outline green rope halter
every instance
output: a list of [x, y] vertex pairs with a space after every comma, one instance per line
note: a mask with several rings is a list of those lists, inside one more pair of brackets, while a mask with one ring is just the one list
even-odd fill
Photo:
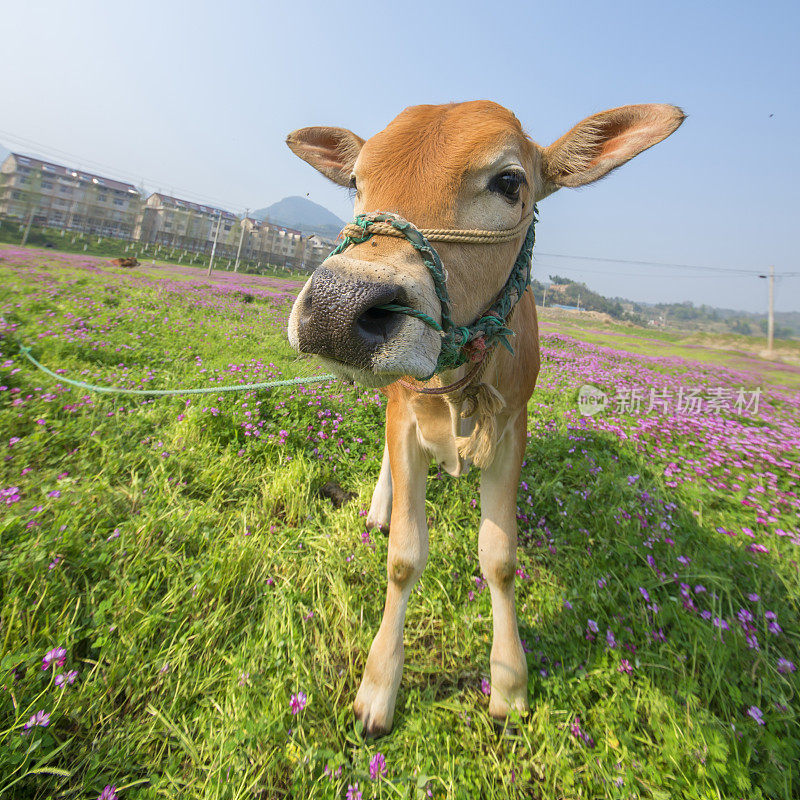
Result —
[[508, 339], [514, 333], [506, 324], [506, 319], [531, 283], [531, 266], [538, 209], [534, 205], [532, 219], [507, 281], [494, 303], [470, 326], [458, 326], [452, 320], [450, 302], [446, 284], [446, 271], [438, 254], [421, 230], [397, 215], [377, 212], [357, 215], [353, 224], [362, 230], [362, 235], [345, 235], [342, 241], [328, 257], [339, 254], [350, 246], [360, 244], [383, 232], [369, 230], [378, 223], [385, 223], [400, 232], [420, 254], [431, 275], [441, 310], [441, 324], [425, 313], [407, 306], [391, 303], [385, 304], [376, 308], [408, 315], [419, 319], [437, 331], [442, 339], [440, 352], [433, 375], [462, 365], [470, 360], [475, 360], [474, 354], [479, 352], [481, 357], [499, 342], [513, 355], [514, 351]]

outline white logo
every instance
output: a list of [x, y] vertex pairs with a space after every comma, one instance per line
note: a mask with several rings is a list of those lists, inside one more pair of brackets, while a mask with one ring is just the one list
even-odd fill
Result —
[[584, 416], [593, 416], [606, 408], [609, 402], [607, 394], [601, 390], [591, 385], [587, 384], [579, 388], [578, 397], [578, 404], [579, 412]]

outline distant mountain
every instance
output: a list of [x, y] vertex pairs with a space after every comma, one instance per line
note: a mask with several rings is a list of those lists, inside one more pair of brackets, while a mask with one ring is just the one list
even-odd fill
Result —
[[326, 208], [305, 198], [297, 196], [291, 196], [284, 199], [267, 207], [256, 210], [249, 215], [257, 220], [264, 220], [309, 234], [314, 233], [329, 237], [335, 237], [344, 226], [344, 222]]

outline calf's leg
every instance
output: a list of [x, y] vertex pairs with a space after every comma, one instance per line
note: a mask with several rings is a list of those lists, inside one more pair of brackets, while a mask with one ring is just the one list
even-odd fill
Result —
[[380, 472], [373, 494], [366, 522], [367, 527], [378, 529], [385, 532], [389, 529], [392, 507], [393, 491], [388, 442], [385, 442]]
[[490, 661], [491, 671], [491, 690], [489, 712], [495, 718], [504, 719], [512, 708], [523, 714], [528, 711], [527, 692], [527, 666], [519, 635], [515, 608], [514, 587], [517, 542], [516, 499], [521, 467], [526, 441], [526, 414], [521, 412], [516, 419], [507, 425], [505, 433], [497, 447], [495, 458], [490, 466], [481, 472], [481, 522], [479, 536], [479, 560], [491, 594], [493, 621], [493, 642]]
[[428, 557], [428, 533], [425, 515], [425, 486], [429, 459], [420, 446], [416, 432], [416, 424], [406, 406], [390, 401], [387, 411], [387, 443], [393, 491], [387, 567], [388, 582], [384, 612], [380, 627], [370, 649], [363, 678], [354, 703], [355, 715], [362, 721], [366, 735], [380, 735], [391, 730], [397, 693], [401, 679], [404, 659], [403, 631], [407, 604], [413, 586], [423, 570]]

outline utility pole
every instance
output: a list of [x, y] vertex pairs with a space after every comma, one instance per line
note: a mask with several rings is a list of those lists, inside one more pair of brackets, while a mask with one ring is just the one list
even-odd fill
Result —
[[36, 206], [32, 204], [31, 210], [29, 214], [26, 226], [23, 237], [21, 242], [21, 246], [25, 246], [27, 242]]
[[774, 282], [775, 278], [773, 265], [771, 265], [769, 275], [760, 275], [759, 278], [764, 278], [769, 280], [769, 285], [768, 289], [769, 295], [768, 319], [767, 330], [767, 349], [764, 355], [769, 358], [773, 356], [774, 334]]
[[546, 305], [546, 299], [548, 286], [545, 284], [544, 288], [543, 299], [542, 308], [544, 309]]
[[212, 272], [219, 231], [221, 222], [221, 209], [218, 213], [218, 218], [214, 237], [207, 275], [207, 276], [211, 276]]
[[771, 356], [773, 352], [774, 338], [774, 266], [770, 265], [769, 288], [769, 305], [768, 328], [768, 351]]
[[240, 259], [240, 255], [242, 247], [245, 230], [244, 223], [248, 216], [249, 210], [250, 209], [246, 209], [244, 217], [241, 224], [241, 231], [239, 244], [238, 246], [236, 259], [234, 269], [234, 273], [238, 272], [238, 268]]

